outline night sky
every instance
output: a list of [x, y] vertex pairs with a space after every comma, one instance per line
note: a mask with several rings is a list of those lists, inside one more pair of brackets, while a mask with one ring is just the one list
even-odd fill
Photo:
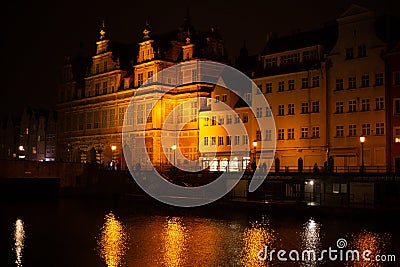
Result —
[[[323, 1], [319, 0], [288, 0], [270, 1], [266, 0], [258, 2], [248, 1], [219, 1], [215, 0], [195, 1], [106, 1], [102, 0], [96, 1], [87, 0], [53, 1], [50, 6], [41, 1], [32, 1], [20, 0], [2, 4], [0, 40], [1, 54], [1, 79], [0, 114], [3, 116], [9, 112], [19, 114], [25, 106], [48, 108], [54, 108], [56, 101], [56, 89], [61, 66], [66, 55], [75, 55], [82, 42], [87, 55], [92, 55], [95, 51], [95, 43], [98, 39], [101, 23], [104, 18], [111, 40], [127, 43], [135, 43], [141, 38], [144, 25], [147, 20], [153, 33], [164, 33], [177, 28], [183, 21], [189, 6], [191, 21], [196, 30], [205, 31], [214, 25], [218, 25], [227, 47], [231, 59], [237, 56], [244, 39], [251, 54], [260, 52], [264, 45], [268, 32], [276, 32], [280, 35], [286, 35], [297, 30], [306, 30], [320, 27], [326, 22], [332, 21], [350, 5], [352, 1], [346, 0]], [[371, 1], [353, 1], [373, 10], [386, 11], [391, 14], [400, 14], [400, 1], [391, 1], [387, 0]]]

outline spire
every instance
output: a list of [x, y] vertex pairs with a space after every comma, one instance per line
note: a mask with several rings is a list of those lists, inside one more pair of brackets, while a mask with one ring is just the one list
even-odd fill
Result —
[[143, 40], [147, 40], [150, 39], [150, 33], [149, 24], [147, 20], [146, 19], [145, 27], [143, 31]]
[[102, 26], [100, 32], [100, 40], [106, 40], [107, 38], [107, 34], [104, 19], [102, 22]]

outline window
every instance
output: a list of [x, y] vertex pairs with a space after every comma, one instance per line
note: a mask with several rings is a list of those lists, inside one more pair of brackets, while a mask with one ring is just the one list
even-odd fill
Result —
[[247, 135], [243, 135], [242, 137], [243, 145], [247, 145], [248, 143], [248, 136]]
[[267, 68], [276, 67], [277, 65], [277, 58], [275, 57], [273, 58], [267, 58], [266, 60], [266, 64]]
[[243, 116], [243, 123], [247, 123], [249, 119], [248, 114], [249, 113], [244, 113]]
[[219, 124], [220, 125], [224, 125], [224, 116], [219, 116], [218, 120]]
[[319, 126], [316, 126], [312, 127], [312, 137], [315, 138], [319, 138], [320, 136], [320, 128]]
[[218, 102], [220, 102], [220, 96], [218, 95], [215, 96], [215, 100], [216, 104]]
[[356, 87], [356, 77], [349, 77], [348, 82], [349, 83], [348, 86], [349, 89], [355, 89]]
[[336, 137], [343, 137], [344, 135], [344, 126], [340, 125], [338, 126], [336, 126]]
[[310, 51], [304, 51], [302, 57], [303, 55], [303, 59], [301, 60], [305, 61], [309, 61], [311, 59], [310, 55]]
[[206, 146], [210, 145], [209, 144], [209, 137], [204, 137], [203, 141], [203, 145]]
[[400, 85], [400, 71], [395, 71], [397, 72], [393, 72], [393, 85]]
[[362, 99], [362, 111], [369, 111], [370, 109], [370, 99]]
[[384, 135], [384, 123], [382, 122], [378, 123], [376, 123], [376, 135]]
[[268, 106], [267, 105], [266, 110], [265, 116], [267, 117], [271, 117], [272, 116], [272, 112], [270, 106]]
[[218, 146], [220, 146], [224, 145], [224, 137], [222, 136], [218, 136]]
[[384, 85], [384, 74], [382, 73], [376, 73], [375, 76], [375, 86], [379, 86]]
[[147, 74], [147, 78], [149, 83], [153, 82], [152, 81], [153, 73], [153, 71], [149, 71]]
[[356, 112], [356, 100], [351, 100], [349, 101], [348, 102], [348, 112]]
[[382, 97], [377, 97], [376, 100], [376, 110], [383, 110], [384, 108], [384, 98]]
[[209, 117], [205, 117], [204, 119], [204, 123], [203, 126], [209, 126], [209, 122], [210, 118]]
[[227, 144], [227, 145], [231, 145], [231, 136], [226, 136]]
[[215, 126], [216, 124], [217, 126], [217, 120], [216, 116], [212, 116], [211, 119], [211, 125]]
[[302, 112], [300, 113], [304, 114], [309, 113], [309, 103], [302, 103]]
[[107, 63], [109, 62], [105, 61], [104, 61], [103, 65], [104, 63], [103, 68], [104, 66], [104, 72], [107, 72], [108, 70], [108, 64]]
[[278, 92], [283, 92], [284, 90], [284, 81], [279, 81], [278, 84]]
[[341, 77], [340, 79], [336, 79], [336, 85], [335, 89], [336, 91], [343, 90], [344, 88], [344, 81]]
[[353, 48], [346, 48], [345, 53], [345, 54], [347, 60], [349, 59], [353, 59], [354, 57], [354, 53]]
[[349, 136], [356, 136], [357, 134], [357, 125], [353, 124], [350, 124], [349, 127]]
[[143, 73], [139, 73], [138, 76], [138, 86], [141, 86], [143, 83]]
[[301, 138], [308, 138], [308, 127], [302, 127], [301, 130]]
[[370, 135], [371, 133], [371, 127], [369, 123], [364, 123], [366, 124], [362, 124], [362, 134], [365, 135]]
[[317, 113], [321, 110], [320, 109], [319, 101], [313, 101], [312, 104], [312, 111], [313, 113]]
[[369, 75], [367, 74], [363, 75], [362, 74], [361, 81], [361, 87], [369, 87]]
[[288, 104], [288, 115], [294, 115], [295, 111], [294, 113], [294, 104], [292, 103], [290, 104]]
[[244, 99], [248, 102], [251, 102], [252, 98], [251, 100], [251, 93], [247, 93], [244, 95]]
[[86, 124], [86, 129], [91, 129], [92, 127], [93, 116], [93, 112], [88, 112], [86, 115], [86, 120], [87, 126]]
[[108, 87], [108, 83], [107, 82], [103, 82], [103, 94], [106, 94], [107, 92]]
[[278, 140], [284, 140], [285, 130], [283, 129], [278, 129]]
[[272, 83], [266, 83], [266, 88], [265, 93], [272, 93]]
[[261, 118], [262, 116], [262, 108], [261, 107], [257, 107], [256, 110], [256, 116], [257, 118]]
[[302, 78], [302, 89], [308, 88], [309, 86], [308, 78]]
[[344, 111], [344, 105], [343, 101], [339, 101], [337, 102], [336, 103], [336, 113], [343, 113]]
[[180, 71], [178, 73], [178, 85], [184, 84], [183, 83], [183, 73], [184, 72]]
[[211, 137], [211, 145], [214, 146], [216, 145], [216, 137]]
[[288, 83], [288, 90], [294, 90], [295, 89], [295, 85], [294, 80], [289, 80]]
[[198, 76], [197, 69], [192, 69], [192, 82], [197, 82], [198, 80]]
[[260, 90], [260, 92], [263, 92], [263, 85], [262, 84], [258, 84], [257, 87], [260, 89], [256, 91], [257, 93], [258, 95]]
[[226, 115], [226, 124], [232, 124], [232, 115]]
[[100, 126], [100, 111], [95, 111], [94, 114], [94, 128], [99, 128]]
[[101, 72], [100, 71], [100, 69], [99, 64], [96, 64], [95, 68], [96, 66], [95, 71], [97, 73]]
[[395, 127], [397, 128], [394, 128], [394, 142], [396, 143], [400, 143], [400, 129], [399, 127]]
[[272, 139], [272, 130], [266, 130], [265, 140], [267, 141], [271, 141]]
[[294, 140], [294, 128], [289, 128], [288, 131], [288, 139], [292, 140], [293, 138]]
[[109, 114], [109, 127], [114, 127], [115, 125], [115, 109], [110, 109]]
[[283, 116], [284, 114], [284, 105], [278, 105], [278, 116]]
[[400, 101], [399, 99], [395, 99], [394, 102], [394, 113], [398, 115], [400, 114]]
[[366, 55], [366, 45], [360, 45], [362, 46], [358, 46], [358, 57], [366, 57], [367, 53]]
[[124, 117], [126, 108], [122, 107], [120, 108], [119, 109], [118, 124], [120, 126], [122, 126], [124, 121]]
[[256, 133], [256, 141], [261, 141], [261, 131], [257, 130]]
[[222, 102], [226, 102], [227, 100], [227, 94], [224, 94], [220, 97], [222, 97], [221, 100]]
[[240, 143], [240, 136], [235, 136], [234, 141], [234, 145], [239, 145]]
[[148, 114], [147, 121], [147, 123], [152, 123], [152, 103], [147, 103], [146, 106], [146, 114]]
[[95, 86], [95, 96], [98, 96], [100, 93], [100, 83], [96, 83]]
[[320, 81], [319, 76], [314, 76], [312, 79], [312, 87], [319, 87], [319, 79]]
[[240, 116], [238, 113], [235, 117], [235, 124], [237, 124], [241, 122]]

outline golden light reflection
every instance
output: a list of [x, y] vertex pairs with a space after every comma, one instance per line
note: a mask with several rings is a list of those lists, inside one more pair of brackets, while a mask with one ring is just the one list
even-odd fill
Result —
[[258, 258], [258, 252], [268, 246], [268, 251], [274, 249], [277, 240], [277, 236], [276, 232], [272, 229], [270, 229], [266, 223], [260, 223], [256, 222], [252, 223], [250, 227], [246, 228], [243, 234], [243, 241], [244, 241], [241, 255], [240, 260], [241, 264], [246, 267], [255, 266], [265, 266], [266, 262], [262, 261]]
[[22, 258], [24, 246], [25, 238], [24, 222], [20, 219], [17, 219], [14, 226], [15, 226], [14, 235], [14, 248], [16, 255], [16, 260], [15, 262], [18, 267], [22, 267]]
[[170, 267], [175, 266], [183, 266], [184, 261], [186, 256], [185, 253], [187, 249], [187, 241], [188, 235], [187, 230], [184, 226], [179, 218], [170, 218], [165, 224], [163, 228], [163, 232], [162, 237], [164, 245], [164, 261], [165, 265]]
[[301, 239], [301, 249], [302, 251], [307, 250], [315, 251], [316, 259], [315, 257], [315, 261], [312, 257], [311, 259], [309, 258], [300, 266], [317, 266], [317, 263], [319, 252], [321, 248], [321, 244], [320, 231], [321, 225], [313, 219], [311, 217], [303, 226], [303, 230], [300, 235]]
[[382, 263], [378, 262], [370, 261], [363, 261], [361, 256], [363, 252], [367, 250], [371, 251], [371, 253], [368, 257], [373, 260], [377, 255], [382, 255], [386, 253], [387, 247], [389, 244], [390, 238], [388, 234], [383, 234], [375, 233], [367, 231], [363, 231], [360, 233], [352, 235], [349, 247], [352, 249], [358, 250], [360, 254], [360, 261], [355, 261], [347, 264], [347, 266], [361, 267], [364, 266], [381, 266]]
[[121, 265], [123, 258], [126, 253], [128, 249], [127, 242], [128, 236], [121, 222], [116, 219], [114, 214], [111, 212], [104, 217], [105, 221], [101, 229], [101, 234], [98, 240], [98, 247], [101, 257], [109, 267], [116, 267]]

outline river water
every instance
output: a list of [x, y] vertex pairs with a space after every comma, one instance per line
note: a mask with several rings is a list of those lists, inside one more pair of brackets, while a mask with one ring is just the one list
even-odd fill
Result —
[[[199, 208], [175, 208], [150, 201], [144, 202], [134, 200], [86, 199], [62, 198], [58, 200], [32, 201], [28, 199], [17, 201], [1, 201], [0, 206], [0, 266], [136, 266], [400, 266], [400, 233], [398, 220], [395, 214], [383, 217], [364, 215], [323, 215], [309, 211], [294, 212], [283, 207], [272, 211], [267, 208], [259, 209], [245, 209], [232, 206], [212, 205]], [[375, 259], [376, 255], [384, 256], [390, 263], [358, 261], [340, 261], [339, 252], [346, 249], [361, 251], [370, 250], [369, 258]], [[319, 260], [322, 251], [331, 247], [338, 251], [336, 260], [329, 258], [327, 253]], [[286, 251], [286, 262], [277, 258], [277, 251], [269, 258], [272, 249]], [[302, 259], [303, 250], [311, 250], [318, 253], [315, 260], [311, 257]], [[268, 257], [264, 258], [266, 245]], [[397, 257], [394, 263], [392, 255]]]

